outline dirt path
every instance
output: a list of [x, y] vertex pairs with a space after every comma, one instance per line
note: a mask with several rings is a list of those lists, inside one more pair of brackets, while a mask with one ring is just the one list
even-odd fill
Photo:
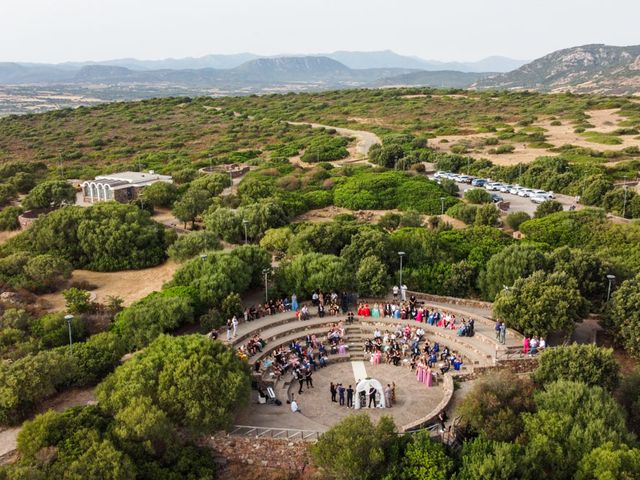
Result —
[[[168, 261], [161, 265], [148, 269], [113, 272], [96, 272], [85, 270], [74, 270], [71, 281], [87, 281], [98, 286], [91, 292], [96, 294], [96, 301], [100, 302], [106, 300], [108, 296], [118, 296], [124, 300], [124, 304], [128, 305], [144, 297], [154, 291], [160, 290], [163, 284], [171, 279], [178, 266], [174, 261]], [[64, 310], [65, 302], [60, 291], [55, 293], [43, 295], [39, 297], [48, 304], [50, 310]]]
[[[339, 166], [346, 164], [361, 163], [365, 163], [369, 164], [368, 159], [368, 154], [369, 150], [373, 145], [382, 143], [380, 138], [375, 134], [371, 132], [331, 126], [308, 122], [290, 122], [289, 120], [288, 124], [295, 125], [308, 125], [314, 128], [334, 129], [340, 135], [347, 137], [352, 137], [356, 139], [356, 146], [349, 149], [350, 156], [345, 159], [329, 163]], [[292, 163], [311, 165], [301, 160], [298, 160]]]
[[[37, 410], [36, 415], [51, 410], [61, 412], [73, 406], [96, 404], [95, 387], [80, 389], [69, 389], [44, 402], [41, 407]], [[17, 437], [22, 427], [16, 427], [5, 429], [0, 431], [0, 464], [4, 463], [8, 456], [17, 449]]]
[[15, 230], [13, 231], [0, 231], [0, 245], [2, 244], [11, 238], [21, 233], [21, 230]]

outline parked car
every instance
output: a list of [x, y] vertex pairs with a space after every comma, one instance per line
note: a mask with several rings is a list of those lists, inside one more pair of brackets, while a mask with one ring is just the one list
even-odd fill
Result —
[[535, 196], [531, 196], [530, 199], [533, 203], [538, 204], [540, 204], [549, 199], [545, 196], [537, 195], [533, 195]]
[[499, 189], [500, 192], [503, 193], [509, 193], [510, 190], [512, 186], [508, 184], [503, 184]]
[[518, 185], [515, 185], [510, 188], [509, 193], [514, 195], [518, 195], [519, 192], [522, 187]]
[[487, 182], [486, 180], [477, 178], [473, 180], [472, 179], [471, 185], [477, 187], [484, 187]]
[[504, 198], [501, 196], [497, 194], [492, 194], [491, 196], [493, 203], [498, 203], [504, 201]]
[[503, 184], [499, 182], [497, 182], [490, 184], [489, 190], [493, 191], [497, 191], [505, 184]]
[[446, 175], [446, 172], [440, 171], [438, 171], [432, 176], [436, 179], [438, 179]]
[[525, 197], [527, 198], [532, 196], [534, 192], [533, 191], [532, 189], [523, 188], [518, 192], [518, 196]]
[[459, 177], [461, 182], [469, 184], [471, 184], [474, 178], [470, 176], [466, 175], [462, 175]]

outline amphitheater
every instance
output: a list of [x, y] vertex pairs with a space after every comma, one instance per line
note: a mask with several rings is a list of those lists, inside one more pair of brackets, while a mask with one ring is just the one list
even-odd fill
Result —
[[[419, 304], [430, 310], [434, 309], [454, 314], [459, 321], [463, 318], [475, 320], [475, 335], [471, 337], [459, 337], [457, 331], [409, 320], [389, 318], [359, 317], [351, 324], [346, 323], [345, 316], [312, 317], [305, 321], [298, 320], [293, 312], [286, 312], [239, 324], [236, 337], [229, 342], [237, 349], [257, 333], [267, 343], [263, 350], [248, 359], [252, 368], [272, 353], [276, 348], [289, 345], [294, 341], [304, 342], [306, 336], [315, 334], [318, 340], [325, 340], [330, 326], [343, 320], [345, 329], [344, 343], [349, 347], [346, 353], [329, 355], [328, 367], [318, 369], [313, 375], [313, 389], [304, 388], [302, 396], [298, 394], [298, 382], [294, 381], [290, 371], [277, 380], [264, 372], [252, 374], [254, 383], [271, 388], [281, 403], [259, 404], [257, 390], [252, 390], [251, 403], [237, 415], [231, 434], [261, 437], [294, 438], [311, 440], [354, 411], [331, 401], [329, 388], [330, 382], [355, 385], [356, 381], [363, 378], [375, 378], [384, 385], [396, 383], [396, 401], [391, 409], [364, 409], [374, 420], [383, 415], [391, 415], [400, 431], [407, 432], [433, 426], [438, 414], [449, 407], [455, 396], [454, 379], [463, 380], [472, 378], [489, 369], [506, 367], [511, 362], [529, 363], [520, 353], [523, 337], [518, 332], [508, 329], [504, 346], [497, 341], [489, 304], [445, 297], [438, 297], [409, 291], [407, 295], [415, 295]], [[373, 337], [373, 331], [377, 328], [384, 332], [399, 324], [414, 326], [420, 325], [426, 332], [426, 338], [432, 343], [436, 342], [462, 357], [463, 363], [460, 370], [452, 370], [436, 377], [436, 381], [431, 388], [418, 382], [415, 373], [408, 365], [372, 364], [364, 350], [364, 340]], [[287, 404], [293, 393], [302, 413], [293, 413]]]

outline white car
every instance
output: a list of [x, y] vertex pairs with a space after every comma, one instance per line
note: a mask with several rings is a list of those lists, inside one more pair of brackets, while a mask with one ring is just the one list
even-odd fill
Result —
[[432, 176], [436, 179], [438, 179], [442, 177], [447, 173], [442, 171], [438, 171]]
[[518, 192], [518, 196], [525, 197], [531, 197], [534, 193], [535, 192], [531, 189], [523, 188]]
[[537, 195], [533, 195], [535, 196], [531, 196], [530, 199], [533, 203], [540, 204], [548, 200], [549, 199], [545, 196]]
[[495, 182], [497, 183], [492, 183], [491, 186], [490, 190], [494, 191], [498, 191], [504, 184], [503, 184], [499, 182]]
[[509, 193], [514, 195], [518, 195], [518, 194], [522, 187], [518, 185], [514, 185], [509, 189]]
[[503, 193], [509, 193], [512, 186], [508, 184], [503, 184], [499, 189], [500, 192]]

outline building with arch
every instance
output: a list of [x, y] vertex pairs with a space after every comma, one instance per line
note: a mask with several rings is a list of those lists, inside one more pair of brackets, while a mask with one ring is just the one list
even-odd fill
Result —
[[96, 176], [94, 180], [85, 181], [81, 184], [84, 202], [93, 203], [104, 201], [117, 201], [122, 203], [126, 203], [139, 197], [141, 190], [147, 186], [157, 182], [173, 183], [172, 176], [156, 174], [153, 170], [148, 172], [125, 172]]

